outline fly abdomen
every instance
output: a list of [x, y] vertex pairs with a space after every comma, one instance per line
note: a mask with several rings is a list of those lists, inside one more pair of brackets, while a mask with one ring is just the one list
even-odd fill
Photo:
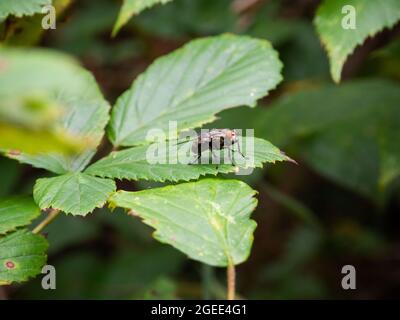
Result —
[[196, 143], [192, 145], [192, 151], [194, 154], [199, 155], [203, 152], [201, 151], [205, 151], [211, 148], [211, 140], [210, 142]]

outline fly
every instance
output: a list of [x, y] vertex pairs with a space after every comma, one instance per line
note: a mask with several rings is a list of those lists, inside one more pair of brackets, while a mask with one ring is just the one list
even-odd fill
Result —
[[[227, 149], [229, 150], [228, 157], [233, 166], [235, 166], [233, 159], [233, 153], [237, 152], [245, 159], [247, 159], [243, 154], [240, 149], [239, 141], [238, 136], [236, 130], [226, 129], [213, 129], [208, 132], [199, 134], [193, 142], [192, 147], [192, 152], [197, 156], [190, 164], [196, 163], [201, 157], [203, 151], [210, 150], [214, 159], [216, 150]], [[237, 150], [233, 149], [233, 147], [236, 143], [237, 147]]]

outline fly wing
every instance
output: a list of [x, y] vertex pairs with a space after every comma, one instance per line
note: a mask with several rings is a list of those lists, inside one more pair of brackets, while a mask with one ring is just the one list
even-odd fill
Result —
[[226, 129], [213, 129], [208, 132], [210, 133], [208, 133], [212, 140], [213, 139], [217, 139], [222, 137], [222, 138], [226, 136]]
[[177, 139], [179, 140], [175, 143], [178, 145], [190, 142], [194, 142], [197, 141], [195, 142], [199, 141], [199, 136], [195, 136], [193, 137], [192, 137], [188, 139]]
[[210, 134], [212, 138], [212, 147], [214, 150], [218, 150], [228, 146], [231, 145], [231, 141], [230, 141], [228, 133], [230, 132], [230, 129], [213, 129], [210, 133]]

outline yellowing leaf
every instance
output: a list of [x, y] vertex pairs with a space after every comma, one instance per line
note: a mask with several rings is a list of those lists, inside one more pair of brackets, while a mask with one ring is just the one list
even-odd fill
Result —
[[[85, 70], [73, 59], [66, 55], [48, 50], [38, 49], [27, 50], [4, 48], [0, 48], [0, 106], [1, 114], [6, 113], [8, 109], [20, 104], [17, 98], [24, 98], [39, 97], [45, 101], [53, 103], [55, 107], [60, 107], [59, 111], [60, 115], [54, 122], [53, 134], [49, 135], [49, 143], [44, 138], [42, 147], [36, 143], [39, 137], [44, 137], [42, 132], [34, 141], [35, 135], [30, 136], [33, 151], [35, 146], [42, 152], [45, 147], [49, 148], [57, 142], [69, 141], [65, 136], [76, 140], [81, 148], [74, 154], [68, 154], [46, 150], [46, 154], [28, 153], [7, 153], [8, 156], [21, 162], [62, 174], [67, 172], [83, 170], [92, 157], [104, 133], [104, 128], [108, 120], [109, 105], [104, 99], [93, 76]], [[13, 117], [24, 125], [30, 122], [24, 117]], [[16, 143], [20, 140], [11, 141], [10, 134], [8, 134], [9, 139], [8, 143]], [[15, 138], [20, 137], [16, 132]], [[39, 129], [44, 130], [40, 125]], [[33, 129], [37, 129], [35, 125]]]

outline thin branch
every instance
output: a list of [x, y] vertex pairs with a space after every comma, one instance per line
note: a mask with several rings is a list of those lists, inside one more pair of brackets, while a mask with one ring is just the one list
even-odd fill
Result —
[[55, 209], [51, 209], [51, 210], [45, 219], [40, 223], [33, 229], [32, 233], [37, 234], [39, 233], [49, 224], [59, 215], [60, 211], [61, 210]]

